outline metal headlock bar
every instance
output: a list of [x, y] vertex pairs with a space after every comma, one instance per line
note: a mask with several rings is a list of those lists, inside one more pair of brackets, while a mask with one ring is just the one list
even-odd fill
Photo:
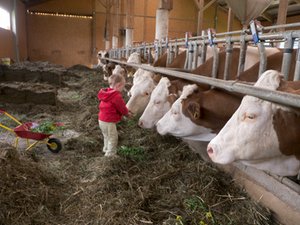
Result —
[[[236, 75], [237, 79], [244, 69], [247, 47], [248, 42], [254, 42], [258, 48], [260, 65], [259, 66], [259, 76], [267, 69], [267, 58], [265, 48], [265, 43], [270, 43], [276, 41], [284, 42], [283, 58], [281, 72], [287, 80], [292, 58], [293, 45], [296, 40], [298, 41], [298, 48], [297, 57], [294, 74], [294, 80], [300, 80], [300, 30], [293, 30], [284, 32], [270, 33], [264, 34], [260, 32], [280, 28], [285, 28], [300, 27], [300, 23], [288, 24], [276, 26], [264, 27], [256, 27], [255, 22], [251, 21], [251, 29], [223, 33], [214, 33], [210, 28], [205, 36], [203, 31], [202, 36], [194, 37], [190, 37], [186, 34], [185, 38], [172, 40], [165, 39], [165, 43], [157, 40], [151, 45], [145, 43], [139, 46], [127, 48], [111, 50], [110, 58], [105, 59], [121, 64], [125, 64], [132, 67], [139, 68], [184, 79], [193, 81], [197, 83], [203, 83], [231, 91], [254, 96], [265, 100], [274, 102], [285, 105], [296, 107], [300, 107], [300, 96], [298, 95], [275, 91], [268, 90], [261, 88], [251, 86], [245, 82], [229, 81], [231, 64], [232, 64], [232, 52], [234, 43], [238, 43], [240, 47], [240, 54], [239, 58], [238, 71]], [[199, 49], [201, 45], [201, 51], [200, 64], [205, 63], [207, 49], [207, 45], [211, 45], [213, 57], [212, 78], [183, 72], [179, 72], [170, 68], [166, 69], [144, 65], [139, 65], [116, 60], [126, 53], [127, 58], [134, 50], [139, 52], [146, 51], [150, 55], [153, 48], [155, 51], [155, 59], [162, 55], [164, 47], [168, 53], [168, 64], [172, 61], [174, 57], [178, 55], [178, 51], [179, 46], [185, 46], [186, 55], [185, 70], [191, 70], [196, 68], [197, 64]], [[225, 44], [226, 57], [225, 61], [224, 80], [216, 79], [217, 75], [219, 62], [218, 46], [219, 42]], [[250, 30], [252, 34], [250, 35]]]
[[[289, 24], [277, 25], [272, 26], [262, 27], [258, 29], [259, 32], [268, 31], [274, 30], [280, 28], [289, 28], [300, 27], [300, 23], [293, 23]], [[228, 36], [237, 35], [238, 37], [241, 35], [246, 35], [250, 33], [250, 29], [245, 29], [243, 30], [233, 31], [221, 33], [216, 33], [215, 35], [216, 37], [221, 36]], [[190, 37], [189, 40], [198, 42], [196, 43], [202, 45], [202, 41], [205, 40], [206, 45], [208, 43], [208, 35], [204, 35], [204, 33], [200, 36]], [[142, 45], [136, 46], [132, 46], [125, 48], [118, 48], [124, 51], [129, 48], [130, 49], [137, 49], [145, 47], [146, 48], [153, 48], [155, 47], [153, 43], [145, 43], [141, 46]], [[180, 46], [184, 46], [186, 44], [185, 39], [186, 38], [177, 38], [172, 40], [168, 40], [169, 43], [175, 43]], [[252, 36], [251, 38], [246, 41], [252, 41]], [[247, 35], [250, 36], [252, 35]], [[111, 49], [114, 50], [116, 49]]]
[[130, 66], [130, 67], [139, 68], [157, 73], [165, 74], [183, 79], [189, 80], [198, 83], [202, 83], [210, 85], [216, 87], [224, 89], [231, 92], [237, 92], [242, 94], [254, 96], [262, 99], [284, 105], [289, 106], [300, 108], [300, 96], [295, 94], [286, 93], [252, 86], [249, 82], [241, 82], [225, 80], [217, 79], [199, 75], [197, 75], [185, 72], [181, 72], [158, 67], [148, 66], [150, 65], [128, 63], [121, 61], [107, 58], [106, 59], [116, 63], [123, 64]]

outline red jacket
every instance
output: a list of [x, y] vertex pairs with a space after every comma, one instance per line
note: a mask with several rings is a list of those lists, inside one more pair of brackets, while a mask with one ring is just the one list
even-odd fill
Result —
[[128, 115], [128, 110], [120, 92], [114, 89], [110, 88], [104, 88], [99, 91], [98, 96], [99, 101], [100, 99], [99, 110], [98, 119], [105, 122], [113, 122], [115, 123], [120, 121], [123, 115], [126, 116]]

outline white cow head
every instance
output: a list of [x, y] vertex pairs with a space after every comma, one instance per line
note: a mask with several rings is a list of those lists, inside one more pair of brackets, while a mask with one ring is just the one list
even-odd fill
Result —
[[103, 58], [107, 58], [109, 57], [109, 53], [105, 50], [100, 50], [97, 55], [98, 61], [98, 65], [96, 65], [101, 67], [104, 66], [107, 62], [108, 61]]
[[186, 98], [191, 94], [198, 88], [194, 83], [193, 85], [187, 85], [183, 87], [183, 91], [180, 97], [173, 104], [170, 110], [158, 121], [156, 125], [157, 126], [157, 130], [162, 136], [168, 133], [174, 136], [183, 138], [196, 140], [207, 141], [212, 140], [210, 139], [216, 135], [212, 134], [210, 129], [200, 126], [199, 126], [194, 123], [187, 117], [183, 114], [182, 107], [182, 100]]
[[126, 75], [127, 73], [125, 69], [119, 65], [116, 65], [112, 72], [112, 74], [119, 74], [123, 76], [124, 76], [125, 79], [126, 77]]
[[171, 84], [171, 83], [167, 77], [162, 77], [164, 78], [161, 78], [158, 84], [153, 91], [151, 95], [150, 100], [145, 110], [139, 120], [139, 125], [143, 128], [153, 128], [159, 119], [161, 119], [166, 112], [170, 109], [171, 105], [169, 101], [168, 100], [169, 92], [168, 88]]
[[135, 52], [131, 54], [127, 60], [127, 63], [130, 63], [141, 64], [141, 57], [139, 53]]
[[146, 107], [150, 99], [151, 94], [156, 85], [154, 80], [152, 79], [155, 75], [154, 73], [140, 69], [134, 74], [133, 85], [129, 92], [130, 98], [127, 104], [127, 107], [130, 112], [135, 115], [138, 114], [142, 113]]
[[[240, 160], [256, 166], [258, 168], [274, 172], [274, 167], [278, 167], [278, 163], [290, 162], [284, 164], [290, 164], [284, 169], [280, 168], [280, 172], [276, 171], [278, 175], [290, 175], [290, 171], [292, 167], [291, 161], [296, 161], [296, 157], [292, 157], [283, 156], [279, 148], [279, 141], [273, 126], [274, 120], [274, 115], [278, 109], [288, 110], [288, 108], [277, 105], [273, 103], [250, 96], [245, 96], [240, 106], [220, 132], [209, 144], [207, 148], [208, 154], [214, 163], [228, 164], [234, 161]], [[254, 86], [275, 90], [279, 87], [280, 81], [280, 75], [277, 71], [269, 70], [261, 75], [261, 76]], [[279, 160], [278, 157], [283, 157], [283, 160]], [[271, 162], [266, 163], [267, 159]], [[273, 164], [277, 161], [277, 165]]]
[[[127, 60], [127, 63], [139, 64], [143, 63], [141, 61], [141, 55], [137, 52], [133, 52], [129, 57]], [[128, 77], [132, 77], [136, 70], [135, 68], [131, 67], [127, 67], [127, 71], [128, 71], [127, 75]]]

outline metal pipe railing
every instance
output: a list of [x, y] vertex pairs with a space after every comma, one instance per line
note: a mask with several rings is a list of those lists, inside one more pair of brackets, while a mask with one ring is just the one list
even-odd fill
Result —
[[288, 93], [276, 91], [271, 90], [252, 86], [248, 83], [244, 82], [244, 83], [236, 81], [225, 80], [217, 79], [199, 75], [197, 75], [185, 72], [181, 72], [157, 67], [153, 67], [148, 65], [128, 63], [121, 61], [105, 58], [106, 59], [117, 63], [122, 64], [136, 68], [140, 68], [146, 70], [171, 76], [192, 81], [198, 83], [202, 83], [210, 85], [216, 87], [224, 89], [231, 92], [237, 92], [245, 95], [249, 95], [257, 97], [261, 99], [269, 101], [288, 106], [300, 108], [300, 96], [295, 94]]
[[[245, 35], [251, 37], [246, 39], [248, 40], [246, 41], [252, 41], [252, 38], [250, 34], [250, 29], [245, 29], [243, 30], [233, 31], [221, 33], [216, 33], [215, 36], [216, 38], [222, 36]], [[258, 28], [258, 32], [260, 32], [272, 30], [280, 28], [291, 28], [300, 27], [300, 23], [294, 23], [290, 24], [286, 24], [278, 25], [263, 27]], [[207, 35], [202, 35], [200, 36], [190, 37], [189, 40], [193, 41], [197, 41], [197, 44], [201, 44], [202, 43], [198, 42], [209, 38], [208, 37]], [[180, 45], [180, 46], [184, 46], [185, 44], [185, 38], [181, 38], [177, 39], [172, 39], [167, 41], [170, 43], [176, 43]], [[144, 46], [154, 48], [154, 44], [152, 43], [144, 43], [143, 46], [132, 46], [129, 48], [138, 49], [136, 48], [141, 48]], [[265, 34], [260, 34], [260, 38], [263, 40], [264, 40], [263, 36], [267, 35]], [[219, 41], [215, 42], [218, 43], [219, 43]]]
[[287, 81], [289, 73], [292, 58], [293, 46], [294, 41], [293, 41], [291, 32], [287, 32], [289, 33], [286, 33], [285, 38], [286, 39], [284, 49], [284, 53], [282, 62], [282, 66], [281, 71]]

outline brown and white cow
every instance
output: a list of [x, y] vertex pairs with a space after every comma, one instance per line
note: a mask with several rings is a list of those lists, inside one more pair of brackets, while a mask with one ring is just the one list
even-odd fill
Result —
[[108, 63], [108, 61], [103, 58], [107, 58], [109, 57], [109, 53], [108, 52], [104, 50], [100, 50], [97, 55], [98, 62], [97, 67], [104, 67], [102, 66]]
[[129, 91], [128, 95], [129, 94], [130, 98], [126, 105], [129, 111], [134, 115], [140, 114], [143, 112], [147, 105], [150, 99], [150, 96], [157, 83], [155, 79], [156, 75], [152, 72], [141, 69], [138, 69], [135, 73], [133, 77], [133, 85]]
[[[152, 93], [149, 103], [141, 117], [139, 121], [139, 125], [143, 128], [153, 128], [154, 126], [171, 107], [170, 100], [169, 102], [168, 98], [172, 97], [174, 103], [174, 97], [179, 97], [181, 92], [173, 93], [172, 94], [171, 87], [177, 86], [177, 89], [181, 91], [184, 85], [192, 83], [181, 79], [176, 79], [176, 84], [175, 82], [171, 85], [172, 82], [165, 80], [168, 78], [164, 78], [164, 82], [158, 84]], [[258, 51], [253, 47], [249, 47], [246, 56], [246, 69], [250, 68], [251, 72], [249, 73], [243, 72], [240, 76], [240, 80], [247, 81], [256, 81], [258, 76], [259, 65], [258, 58]], [[211, 76], [213, 61], [213, 59], [209, 59], [209, 60], [190, 73], [206, 76]], [[282, 57], [282, 52], [277, 52], [280, 50], [277, 49], [273, 50], [269, 49], [268, 52], [268, 56], [267, 60], [271, 61], [269, 65], [270, 67], [275, 66], [281, 66], [279, 62], [278, 64], [272, 62], [274, 61], [278, 62]], [[217, 78], [222, 79], [224, 73], [226, 52], [222, 48], [219, 53], [219, 58], [220, 62], [217, 75]], [[239, 48], [234, 47], [232, 54], [233, 61], [239, 60]], [[236, 64], [230, 68], [230, 74], [235, 76], [229, 77], [234, 80], [238, 69]], [[198, 86], [202, 91], [209, 90], [210, 86], [209, 85], [199, 84]], [[276, 53], [272, 55], [272, 52], [276, 52]], [[276, 55], [276, 57], [270, 57]], [[277, 55], [278, 53], [281, 55]], [[249, 61], [253, 60], [253, 62]]]
[[158, 84], [152, 92], [149, 102], [138, 122], [139, 126], [143, 128], [153, 128], [155, 125], [171, 107], [174, 102], [181, 94], [182, 90], [184, 86], [191, 83], [191, 82], [179, 79], [174, 80], [170, 81], [166, 76], [160, 79]]
[[156, 124], [157, 130], [161, 135], [170, 134], [177, 137], [193, 140], [202, 141], [208, 141], [216, 135], [218, 131], [222, 128], [240, 104], [241, 98], [239, 95], [216, 89], [212, 89], [207, 91], [199, 91], [197, 85], [188, 85], [183, 88], [182, 96], [174, 102], [171, 108]]
[[[293, 176], [299, 173], [300, 167], [300, 110], [295, 108], [288, 107], [265, 101], [255, 97], [249, 96], [245, 96], [241, 104], [234, 114], [215, 138], [211, 140], [206, 150], [212, 161], [221, 164], [228, 164], [236, 161], [240, 161], [245, 164], [282, 176]], [[260, 77], [255, 86], [272, 90], [276, 90], [300, 94], [300, 82], [284, 81], [278, 71], [268, 70]]]
[[[146, 107], [149, 102], [151, 94], [154, 89], [158, 83], [161, 77], [159, 74], [157, 74], [142, 69], [138, 69], [135, 73], [133, 77], [133, 85], [130, 91], [129, 92], [130, 98], [127, 104], [128, 109], [135, 115], [136, 114], [140, 114], [144, 111]], [[184, 60], [185, 60], [185, 56], [184, 54], [180, 56], [177, 56], [181, 59], [180, 60], [175, 58], [173, 62], [169, 66], [173, 68], [178, 68], [178, 66], [184, 66], [184, 63], [180, 63]], [[142, 82], [139, 81], [142, 80]]]

